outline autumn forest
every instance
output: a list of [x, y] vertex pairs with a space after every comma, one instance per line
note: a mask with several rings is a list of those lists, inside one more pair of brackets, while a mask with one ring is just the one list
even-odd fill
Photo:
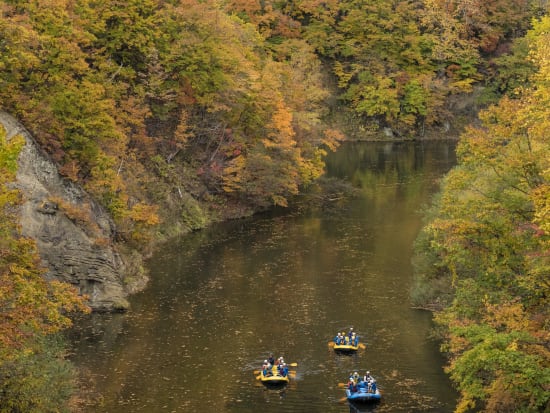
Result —
[[[459, 164], [443, 179], [440, 192], [425, 212], [425, 224], [415, 243], [415, 286], [411, 295], [413, 305], [434, 311], [437, 329], [448, 363], [446, 371], [461, 394], [455, 412], [545, 412], [550, 408], [550, 252], [550, 8], [546, 0], [297, 0], [293, 1], [219, 0], [138, 0], [116, 1], [82, 0], [0, 0], [0, 109], [16, 117], [29, 130], [64, 178], [82, 186], [112, 216], [118, 232], [110, 241], [125, 253], [148, 254], [156, 241], [277, 206], [284, 207], [323, 174], [323, 157], [346, 139], [393, 140], [457, 138]], [[0, 129], [0, 232], [0, 412], [68, 412], [76, 390], [72, 365], [63, 359], [63, 347], [57, 333], [70, 325], [70, 314], [89, 311], [84, 300], [64, 283], [44, 281], [34, 242], [21, 236], [16, 221], [21, 195], [9, 184], [15, 180], [21, 140], [7, 140]]]

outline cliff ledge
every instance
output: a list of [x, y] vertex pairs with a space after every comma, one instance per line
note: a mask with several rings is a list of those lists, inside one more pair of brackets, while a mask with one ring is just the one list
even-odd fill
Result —
[[23, 200], [19, 214], [22, 234], [35, 240], [44, 266], [47, 270], [46, 277], [71, 283], [79, 289], [80, 293], [88, 296], [90, 307], [96, 311], [119, 311], [127, 309], [129, 305], [127, 299], [130, 290], [123, 281], [128, 277], [127, 268], [122, 257], [113, 246], [114, 224], [104, 209], [98, 204], [78, 185], [60, 176], [54, 163], [41, 151], [28, 131], [15, 119], [7, 113], [0, 111], [0, 123], [4, 125], [8, 140], [17, 135], [21, 135], [26, 143], [18, 157], [18, 168], [15, 186], [22, 192]]

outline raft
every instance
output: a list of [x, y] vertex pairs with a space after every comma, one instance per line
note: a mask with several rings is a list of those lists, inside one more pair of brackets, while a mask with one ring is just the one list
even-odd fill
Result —
[[349, 344], [334, 344], [333, 347], [335, 351], [346, 352], [353, 352], [358, 350], [359, 348], [359, 344], [356, 346]]
[[273, 366], [272, 369], [272, 375], [269, 375], [265, 376], [263, 372], [263, 370], [260, 374], [260, 381], [265, 384], [268, 385], [280, 385], [285, 384], [289, 382], [289, 378], [287, 374], [287, 376], [282, 376], [278, 371], [277, 366]]
[[346, 391], [347, 400], [351, 402], [359, 403], [376, 402], [381, 400], [381, 395], [378, 389], [373, 392], [369, 392], [365, 386], [359, 386], [356, 392], [352, 392], [347, 388]]

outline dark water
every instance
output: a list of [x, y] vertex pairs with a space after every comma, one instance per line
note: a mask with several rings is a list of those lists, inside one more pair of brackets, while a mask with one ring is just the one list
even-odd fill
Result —
[[[329, 205], [304, 211], [264, 215], [198, 232], [164, 245], [149, 262], [152, 280], [147, 290], [131, 298], [132, 311], [127, 314], [96, 315], [82, 322], [72, 333], [75, 363], [86, 372], [100, 394], [88, 411], [116, 413], [151, 412], [334, 412], [363, 411], [390, 412], [453, 412], [456, 395], [443, 371], [437, 343], [430, 338], [431, 313], [410, 308], [409, 293], [412, 279], [411, 256], [413, 242], [421, 225], [420, 210], [437, 188], [438, 179], [455, 164], [454, 144], [429, 142], [420, 144], [349, 143], [328, 159], [327, 175], [347, 180], [360, 190], [360, 196], [351, 200], [335, 198]], [[384, 401], [375, 407], [357, 409], [340, 400], [345, 393], [339, 386], [354, 370], [363, 374], [368, 368], [377, 379]], [[267, 389], [255, 379], [254, 371], [271, 352], [297, 364], [295, 379], [284, 389]], [[335, 354], [327, 344], [337, 331], [345, 331], [352, 325], [368, 347], [351, 356]]]

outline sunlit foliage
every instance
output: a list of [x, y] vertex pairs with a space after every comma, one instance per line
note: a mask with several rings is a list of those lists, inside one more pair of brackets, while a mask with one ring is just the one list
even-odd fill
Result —
[[[509, 96], [481, 116], [483, 128], [468, 128], [460, 148], [461, 164], [445, 182], [445, 190], [419, 243], [426, 249], [424, 268], [430, 268], [440, 290], [456, 287], [456, 304], [446, 313], [450, 330], [454, 321], [491, 324], [474, 316], [489, 311], [500, 314], [530, 314], [534, 316], [526, 331], [516, 340], [522, 352], [522, 343], [536, 343], [541, 341], [533, 332], [544, 313], [539, 309], [546, 288], [547, 256], [542, 253], [548, 246], [548, 32], [547, 18], [538, 23], [526, 38], [511, 44], [531, 27], [532, 18], [545, 14], [549, 2], [535, 0], [134, 0], [125, 2], [96, 2], [87, 0], [0, 0], [0, 108], [14, 114], [33, 134], [41, 148], [58, 164], [61, 175], [83, 186], [116, 220], [116, 238], [125, 248], [145, 249], [158, 234], [159, 225], [166, 234], [200, 228], [215, 219], [229, 218], [274, 205], [287, 205], [291, 198], [323, 173], [323, 156], [344, 138], [337, 128], [327, 124], [328, 108], [349, 114], [355, 125], [378, 134], [382, 128], [391, 136], [409, 138], [423, 134], [424, 129], [444, 125], [452, 114], [451, 98], [472, 92], [487, 82], [494, 82], [482, 98], [493, 103], [503, 95]], [[2, 287], [6, 293], [26, 290], [12, 283], [20, 282], [30, 289], [25, 294], [45, 306], [36, 306], [37, 325], [55, 331], [67, 321], [58, 317], [71, 302], [62, 302], [66, 293], [62, 286], [41, 281], [33, 245], [25, 239], [6, 237], [2, 253], [16, 261], [5, 261], [5, 271], [13, 276]], [[462, 359], [458, 357], [449, 370], [465, 394], [462, 406], [482, 400], [497, 410], [497, 395], [510, 377], [499, 371], [496, 363], [476, 381], [464, 379]], [[531, 368], [545, 355], [524, 344], [528, 357], [518, 357], [518, 365]], [[480, 330], [494, 336], [491, 343], [504, 341], [513, 348], [517, 336], [484, 328]], [[469, 343], [455, 354], [464, 354], [476, 345], [479, 335], [467, 333]], [[6, 206], [15, 201], [16, 193], [5, 190], [1, 197]], [[338, 99], [330, 99], [326, 84], [332, 84]], [[15, 324], [24, 338], [27, 326]], [[522, 390], [512, 398], [522, 404]], [[45, 288], [51, 303], [40, 295]]]
[[[169, 209], [158, 209], [160, 215], [172, 213], [171, 219], [188, 208], [175, 202], [190, 199], [180, 194], [188, 191], [205, 209], [213, 196], [220, 202], [242, 203], [251, 208], [287, 203], [288, 198], [321, 174], [323, 153], [328, 148], [334, 148], [340, 138], [337, 132], [323, 124], [324, 102], [328, 95], [322, 84], [320, 63], [311, 46], [299, 38], [298, 24], [285, 19], [276, 7], [242, 3], [227, 4], [224, 10], [218, 2], [189, 0], [178, 2], [137, 1], [120, 3], [74, 2], [2, 2], [3, 17], [0, 28], [3, 39], [0, 69], [3, 79], [0, 94], [3, 108], [18, 116], [31, 130], [39, 142], [60, 165], [60, 171], [69, 178], [82, 184], [110, 211], [121, 230], [117, 235], [135, 242], [136, 231], [149, 232], [166, 219], [154, 218], [155, 204], [162, 202], [158, 190], [177, 194]], [[152, 219], [140, 220], [132, 211], [136, 203], [147, 205]], [[266, 43], [265, 39], [277, 35], [277, 43]], [[279, 182], [274, 185], [272, 175], [277, 175]]]
[[[545, 10], [544, 4], [528, 0], [516, 1], [507, 0], [458, 2], [433, 0], [413, 1], [349, 1], [340, 2], [321, 2], [299, 1], [281, 7], [303, 24], [303, 35], [332, 66], [345, 104], [365, 123], [373, 125], [377, 128], [390, 127], [394, 133], [405, 137], [422, 134], [425, 128], [443, 124], [451, 115], [446, 101], [449, 96], [471, 92], [475, 85], [488, 78], [488, 73], [498, 73], [492, 58], [505, 53], [511, 40], [524, 34], [530, 25], [531, 18]], [[519, 76], [513, 68], [509, 77]], [[508, 62], [496, 62], [504, 67]]]
[[[114, 3], [79, 1], [24, 2], [3, 0], [2, 5], [0, 69], [2, 107], [22, 120], [45, 150], [53, 157], [66, 177], [81, 184], [109, 210], [122, 230], [118, 235], [132, 242], [137, 230], [150, 239], [159, 223], [169, 223], [186, 210], [184, 191], [192, 196], [194, 205], [202, 205], [203, 213], [214, 218], [220, 211], [211, 205], [240, 205], [248, 209], [288, 203], [288, 199], [322, 173], [324, 151], [333, 149], [342, 136], [327, 124], [327, 79], [336, 80], [343, 113], [352, 113], [357, 125], [373, 131], [388, 127], [394, 135], [409, 137], [421, 134], [426, 128], [446, 124], [451, 112], [446, 98], [470, 91], [488, 72], [501, 83], [494, 93], [506, 93], [528, 75], [504, 59], [497, 63], [504, 70], [484, 71], [483, 53], [493, 50], [527, 29], [531, 17], [541, 11], [531, 1], [447, 2], [436, 0], [395, 1], [297, 1], [293, 2], [253, 1], [135, 1]], [[163, 201], [163, 193], [170, 193], [170, 208], [158, 208], [158, 218], [134, 222], [133, 205], [148, 205], [151, 212]], [[322, 76], [327, 66], [333, 73]]]
[[529, 34], [531, 47], [529, 58], [537, 70], [531, 79], [531, 87], [517, 90], [515, 99], [505, 98], [498, 104], [481, 113], [482, 127], [471, 127], [463, 134], [458, 148], [459, 164], [445, 179], [442, 192], [419, 243], [419, 253], [429, 255], [436, 271], [421, 267], [428, 272], [422, 276], [434, 280], [448, 278], [455, 294], [452, 303], [437, 316], [437, 322], [446, 329], [445, 351], [449, 352], [450, 360], [447, 370], [457, 384], [462, 396], [456, 412], [465, 412], [472, 409], [490, 412], [518, 411], [531, 412], [545, 411], [550, 401], [550, 352], [547, 346], [550, 334], [548, 299], [550, 292], [549, 272], [550, 268], [550, 236], [548, 232], [550, 217], [548, 213], [550, 157], [550, 74], [548, 70], [550, 59], [549, 17], [544, 17]]

